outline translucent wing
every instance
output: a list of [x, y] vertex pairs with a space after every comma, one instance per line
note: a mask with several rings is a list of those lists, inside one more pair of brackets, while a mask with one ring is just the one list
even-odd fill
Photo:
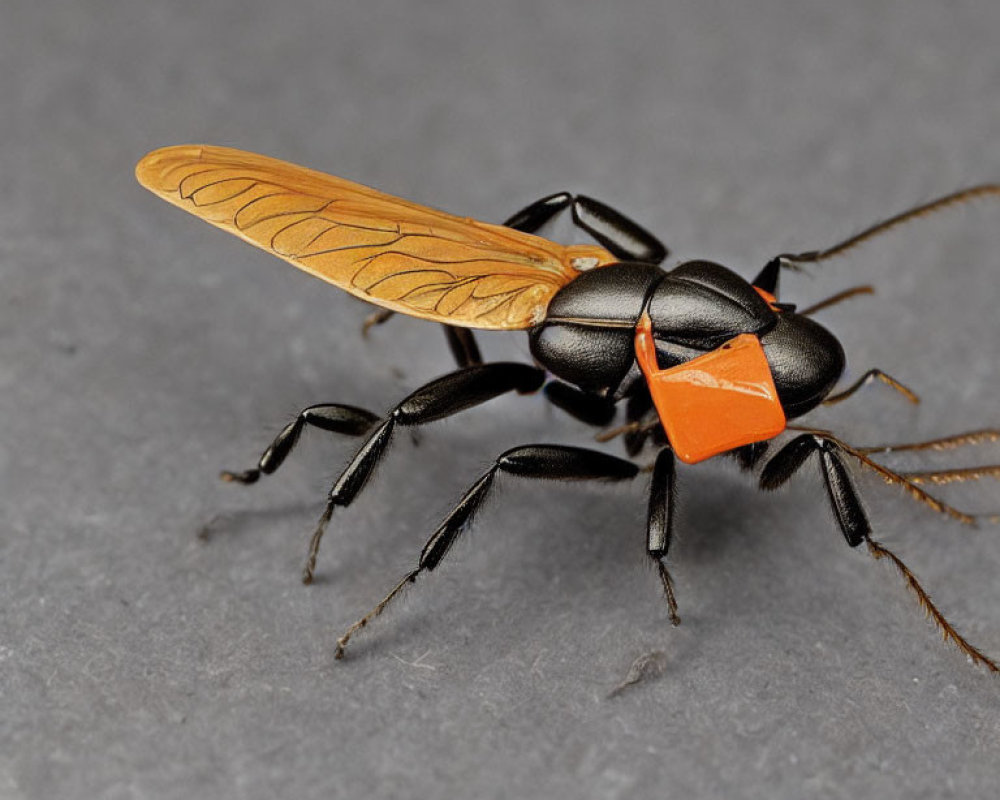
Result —
[[614, 262], [611, 253], [597, 246], [565, 246], [508, 228], [453, 216], [335, 177], [267, 157], [227, 148], [184, 144], [148, 153], [135, 168], [138, 182], [167, 201], [367, 301], [409, 315], [460, 326], [488, 329], [523, 329], [542, 321], [551, 296], [585, 270]]

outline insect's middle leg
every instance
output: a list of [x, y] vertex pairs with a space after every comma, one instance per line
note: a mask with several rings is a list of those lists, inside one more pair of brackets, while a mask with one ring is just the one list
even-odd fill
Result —
[[597, 427], [602, 427], [610, 423], [616, 412], [616, 403], [612, 398], [584, 391], [557, 379], [553, 379], [546, 384], [543, 391], [546, 399], [558, 408], [579, 421]]
[[311, 539], [308, 558], [303, 574], [303, 581], [308, 584], [312, 581], [320, 543], [335, 508], [348, 506], [364, 488], [390, 443], [394, 429], [398, 426], [414, 427], [444, 418], [485, 402], [507, 392], [530, 393], [539, 389], [545, 377], [544, 370], [530, 365], [506, 362], [472, 366], [447, 374], [418, 389], [393, 408], [364, 443], [330, 490], [327, 506]]
[[532, 479], [619, 481], [635, 477], [639, 470], [632, 462], [596, 451], [561, 445], [529, 445], [514, 448], [503, 453], [485, 473], [473, 484], [428, 540], [421, 553], [416, 568], [410, 572], [367, 614], [351, 626], [338, 641], [336, 657], [340, 659], [351, 636], [382, 613], [394, 598], [423, 572], [432, 570], [436, 567], [483, 504], [493, 488], [498, 475], [502, 473]]
[[680, 624], [680, 620], [673, 582], [665, 563], [672, 537], [672, 528], [674, 513], [675, 481], [675, 454], [665, 446], [658, 454], [653, 469], [648, 510], [647, 535], [647, 552], [656, 565], [668, 606], [671, 623], [676, 626]]
[[605, 442], [622, 435], [626, 451], [630, 457], [635, 457], [640, 453], [648, 440], [652, 440], [654, 445], [667, 446], [667, 441], [660, 420], [653, 407], [652, 399], [648, 391], [644, 390], [629, 396], [626, 405], [625, 424], [602, 432], [595, 437], [597, 441]]

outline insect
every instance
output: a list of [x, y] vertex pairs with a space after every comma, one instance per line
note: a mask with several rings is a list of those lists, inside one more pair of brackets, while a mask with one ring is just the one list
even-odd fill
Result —
[[[663, 269], [668, 250], [648, 231], [619, 212], [591, 198], [559, 192], [531, 204], [499, 226], [452, 216], [351, 182], [263, 156], [221, 147], [189, 145], [155, 150], [140, 161], [135, 172], [141, 184], [169, 202], [382, 309], [369, 322], [380, 322], [395, 312], [443, 323], [459, 368], [420, 387], [382, 416], [350, 405], [328, 403], [307, 407], [275, 437], [252, 469], [221, 474], [225, 480], [248, 485], [280, 468], [306, 427], [366, 438], [333, 486], [311, 541], [302, 580], [311, 583], [322, 537], [336, 509], [352, 503], [372, 477], [397, 428], [422, 426], [509, 393], [543, 393], [548, 400], [582, 421], [604, 429], [597, 439], [622, 438], [628, 458], [561, 444], [531, 444], [506, 450], [469, 488], [426, 543], [413, 570], [338, 639], [336, 655], [408, 585], [437, 566], [494, 489], [500, 474], [532, 479], [626, 481], [642, 472], [633, 459], [652, 448], [646, 552], [657, 570], [672, 624], [681, 621], [667, 559], [672, 536], [678, 460], [691, 464], [732, 453], [746, 471], [759, 469], [759, 486], [768, 491], [785, 484], [809, 460], [818, 462], [837, 525], [851, 548], [864, 544], [873, 558], [891, 562], [943, 635], [975, 662], [997, 673], [999, 664], [968, 642], [944, 617], [903, 560], [874, 538], [850, 466], [872, 471], [930, 509], [971, 526], [979, 519], [929, 494], [924, 485], [1000, 475], [1000, 466], [907, 473], [892, 470], [875, 458], [882, 453], [951, 448], [1000, 439], [1000, 429], [985, 429], [915, 444], [857, 447], [824, 430], [790, 423], [820, 405], [842, 402], [870, 381], [880, 380], [914, 403], [917, 395], [881, 370], [872, 369], [844, 390], [834, 389], [846, 366], [844, 350], [834, 335], [811, 318], [815, 312], [872, 288], [854, 287], [802, 310], [777, 298], [780, 272], [833, 258], [902, 223], [975, 198], [1000, 195], [1000, 185], [974, 186], [906, 211], [827, 249], [775, 256], [750, 283], [722, 265], [698, 260]], [[536, 364], [482, 362], [471, 329], [526, 330]], [[564, 246], [534, 234], [562, 211], [597, 244]], [[624, 408], [624, 424], [608, 428], [620, 406]], [[788, 432], [793, 436], [775, 452], [774, 439]]]

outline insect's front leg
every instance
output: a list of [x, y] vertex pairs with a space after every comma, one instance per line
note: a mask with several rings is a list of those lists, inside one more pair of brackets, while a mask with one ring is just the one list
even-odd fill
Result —
[[842, 533], [851, 548], [866, 542], [870, 555], [877, 560], [888, 559], [895, 567], [944, 636], [975, 662], [994, 672], [1000, 672], [1000, 666], [962, 637], [935, 605], [914, 574], [898, 556], [871, 536], [871, 528], [844, 458], [852, 458], [879, 473], [887, 482], [899, 484], [913, 497], [934, 510], [970, 524], [974, 521], [973, 517], [957, 510], [924, 492], [913, 479], [877, 464], [870, 459], [864, 449], [853, 448], [823, 431], [811, 431], [798, 436], [782, 448], [764, 467], [760, 481], [761, 489], [770, 490], [778, 488], [790, 479], [812, 455], [818, 455], [830, 505]]
[[819, 456], [829, 500], [840, 530], [851, 548], [857, 547], [868, 538], [871, 528], [839, 451], [830, 441], [818, 434], [806, 433], [796, 437], [768, 461], [761, 474], [760, 485], [763, 490], [773, 490], [779, 488], [801, 469], [807, 459], [814, 454]]

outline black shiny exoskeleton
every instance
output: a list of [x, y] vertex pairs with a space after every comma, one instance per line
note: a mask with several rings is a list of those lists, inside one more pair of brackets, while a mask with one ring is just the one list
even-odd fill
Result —
[[[507, 226], [534, 233], [561, 211], [570, 210], [574, 222], [622, 262], [585, 272], [559, 291], [550, 303], [543, 321], [529, 331], [530, 347], [537, 364], [483, 363], [469, 329], [445, 328], [460, 368], [419, 388], [383, 416], [338, 403], [308, 407], [276, 437], [253, 470], [222, 474], [225, 479], [249, 484], [280, 466], [307, 425], [338, 433], [369, 436], [331, 489], [327, 507], [313, 536], [303, 580], [312, 580], [320, 540], [335, 508], [350, 505], [368, 481], [397, 428], [418, 426], [459, 412], [507, 392], [530, 393], [543, 387], [547, 398], [582, 421], [606, 427], [622, 402], [626, 424], [598, 438], [605, 440], [622, 434], [628, 456], [636, 457], [650, 441], [656, 446], [648, 506], [647, 553], [658, 570], [672, 622], [679, 623], [672, 581], [665, 563], [671, 539], [676, 482], [675, 458], [667, 442], [636, 359], [635, 329], [643, 313], [650, 315], [658, 363], [665, 369], [715, 350], [741, 333], [759, 337], [786, 418], [797, 418], [823, 403], [839, 402], [876, 377], [916, 402], [914, 394], [879, 370], [870, 370], [843, 392], [831, 394], [846, 364], [844, 352], [836, 337], [809, 317], [814, 311], [871, 288], [858, 286], [800, 312], [776, 298], [780, 268], [828, 259], [904, 221], [977, 196], [1000, 194], [1000, 187], [989, 185], [965, 190], [900, 214], [826, 250], [776, 257], [749, 283], [725, 266], [706, 261], [688, 261], [667, 271], [660, 266], [668, 251], [655, 237], [620, 213], [593, 199], [561, 193], [537, 201], [506, 221]], [[847, 464], [850, 460], [877, 473], [929, 507], [968, 524], [975, 518], [929, 495], [912, 476], [893, 471], [871, 459], [875, 453], [956, 445], [1000, 437], [999, 431], [980, 431], [927, 443], [867, 448], [852, 447], [828, 432], [805, 427], [766, 462], [759, 483], [766, 490], [783, 485], [812, 455], [817, 457], [837, 524], [851, 547], [866, 543], [872, 557], [892, 561], [945, 636], [976, 662], [996, 672], [999, 666], [960, 636], [935, 607], [914, 576], [895, 554], [874, 540]], [[421, 573], [434, 569], [490, 493], [501, 473], [537, 479], [614, 481], [634, 478], [641, 471], [633, 461], [596, 450], [553, 444], [532, 444], [507, 450], [472, 485], [427, 542], [417, 564], [371, 612], [349, 628], [338, 641], [338, 658], [352, 635], [383, 611], [389, 602]], [[765, 440], [733, 451], [743, 468], [752, 469], [769, 453]], [[924, 479], [957, 472], [921, 473]], [[963, 477], [978, 477], [967, 469]]]
[[545, 321], [530, 332], [532, 355], [555, 375], [587, 391], [598, 392], [619, 399], [643, 389], [643, 379], [635, 360], [634, 331], [643, 310], [651, 316], [659, 362], [665, 369], [715, 349], [739, 334], [754, 334], [761, 339], [786, 416], [793, 419], [812, 409], [826, 397], [844, 370], [844, 351], [834, 335], [810, 319], [794, 313], [794, 307], [788, 306], [776, 313], [752, 286], [729, 269], [708, 261], [689, 261], [667, 272], [650, 264], [627, 263], [586, 273], [560, 291], [550, 304]]

